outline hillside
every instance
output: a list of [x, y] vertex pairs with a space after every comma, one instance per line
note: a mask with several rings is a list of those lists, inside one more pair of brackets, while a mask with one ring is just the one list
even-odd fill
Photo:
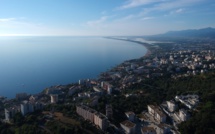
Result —
[[144, 38], [151, 39], [160, 39], [162, 40], [166, 38], [171, 39], [183, 39], [192, 38], [209, 39], [215, 39], [215, 28], [207, 27], [209, 28], [197, 29], [193, 29], [178, 31], [170, 31], [163, 34], [154, 35], [150, 36], [144, 36]]

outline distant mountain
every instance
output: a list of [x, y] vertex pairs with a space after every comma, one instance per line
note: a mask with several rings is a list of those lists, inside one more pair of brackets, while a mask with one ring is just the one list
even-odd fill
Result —
[[175, 38], [179, 37], [177, 38], [191, 38], [189, 37], [196, 38], [211, 38], [215, 39], [215, 28], [207, 27], [209, 28], [197, 29], [184, 30], [180, 31], [170, 31], [166, 33], [157, 35], [147, 36], [149, 37], [153, 37], [151, 38], [156, 37], [161, 38], [166, 37]]

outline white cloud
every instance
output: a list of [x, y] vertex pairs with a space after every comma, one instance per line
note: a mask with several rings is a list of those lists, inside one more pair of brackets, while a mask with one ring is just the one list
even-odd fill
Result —
[[142, 14], [151, 13], [149, 12], [155, 11], [168, 10], [177, 9], [178, 7], [178, 11], [176, 12], [182, 12], [183, 8], [185, 7], [192, 6], [201, 2], [204, 2], [204, 0], [128, 0], [127, 2], [118, 8], [119, 9], [125, 9], [137, 7], [145, 5], [147, 5], [147, 9], [146, 7], [143, 7], [143, 8]]
[[0, 22], [7, 22], [15, 20], [15, 18], [0, 18]]
[[107, 14], [107, 11], [103, 11], [102, 10], [101, 15], [103, 15]]
[[[180, 8], [172, 11], [170, 11], [169, 15], [170, 13], [170, 15], [183, 13], [185, 10], [185, 9]], [[168, 16], [168, 15], [167, 14], [167, 16]]]
[[174, 12], [179, 13], [180, 13], [184, 11], [185, 10], [181, 8], [179, 9], [178, 9]]
[[137, 7], [149, 4], [154, 3], [160, 1], [158, 0], [128, 0], [127, 2], [118, 8], [119, 9], [125, 9]]
[[87, 23], [88, 26], [97, 26], [101, 24], [106, 21], [108, 17], [106, 16], [102, 16], [101, 18], [97, 20], [89, 21]]
[[150, 20], [155, 18], [153, 17], [145, 17], [140, 20]]
[[175, 0], [177, 1], [172, 1], [164, 2], [157, 4], [153, 7], [152, 6], [151, 10], [170, 10], [179, 8], [178, 12], [181, 12], [179, 11], [183, 9], [182, 8], [195, 5], [196, 4], [203, 1], [204, 0]]

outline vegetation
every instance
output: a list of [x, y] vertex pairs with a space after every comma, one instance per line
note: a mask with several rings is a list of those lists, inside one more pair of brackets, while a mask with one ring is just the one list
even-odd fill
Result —
[[124, 95], [110, 96], [104, 96], [99, 99], [99, 103], [97, 107], [95, 107], [99, 112], [105, 113], [105, 104], [112, 104], [114, 112], [112, 122], [115, 122], [116, 125], [120, 125], [118, 123], [126, 119], [124, 112], [129, 111], [133, 111], [136, 113], [141, 113], [144, 109], [145, 111], [148, 104], [161, 104], [165, 100], [169, 100], [174, 99], [175, 95], [197, 94], [201, 97], [200, 103], [198, 107], [197, 106], [197, 111], [194, 111], [190, 120], [184, 122], [179, 126], [181, 133], [186, 134], [194, 133], [198, 134], [205, 133], [209, 134], [215, 132], [215, 128], [213, 126], [215, 123], [215, 115], [213, 114], [215, 111], [215, 75], [214, 71], [209, 73], [196, 76], [185, 77], [176, 79], [169, 78], [168, 76], [160, 77], [158, 78], [145, 80], [144, 83], [132, 85], [131, 88], [123, 91], [124, 94], [133, 94], [132, 96], [126, 97]]
[[[100, 112], [105, 113], [105, 108], [106, 104], [111, 104], [113, 108], [113, 118], [109, 120], [119, 127], [119, 123], [126, 119], [124, 112], [133, 111], [138, 114], [145, 110], [148, 104], [159, 104], [165, 100], [169, 100], [173, 99], [176, 95], [187, 94], [198, 94], [201, 98], [200, 104], [198, 105], [197, 110], [192, 113], [192, 118], [185, 122], [184, 122], [179, 126], [179, 130], [184, 134], [188, 134], [192, 133], [199, 134], [204, 133], [211, 134], [215, 132], [215, 128], [213, 126], [215, 123], [215, 115], [213, 114], [215, 111], [215, 72], [210, 72], [210, 73], [187, 77], [173, 79], [168, 76], [161, 77], [152, 79], [147, 79], [142, 83], [132, 85], [129, 89], [125, 90], [121, 93], [116, 92], [116, 95], [108, 95], [100, 97], [98, 105], [93, 108]], [[15, 115], [13, 125], [0, 123], [0, 133], [11, 133], [22, 134], [29, 133], [27, 134], [42, 133], [50, 133], [50, 131], [55, 134], [66, 133], [103, 133], [94, 126], [89, 122], [84, 120], [76, 114], [75, 109], [75, 104], [73, 101], [68, 104], [60, 104], [50, 105], [45, 108], [46, 111], [54, 111], [53, 118], [46, 118], [46, 113], [38, 111], [26, 116], [25, 118], [19, 113]], [[125, 97], [125, 94], [133, 94], [130, 96]]]

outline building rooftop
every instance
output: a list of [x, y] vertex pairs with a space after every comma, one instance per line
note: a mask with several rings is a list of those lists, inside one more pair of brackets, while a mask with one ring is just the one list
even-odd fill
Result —
[[132, 128], [136, 126], [137, 125], [128, 120], [126, 120], [120, 123], [121, 124], [129, 128]]
[[164, 129], [168, 127], [167, 125], [162, 123], [163, 124], [158, 124], [158, 127], [162, 129]]
[[152, 127], [143, 127], [142, 130], [142, 132], [156, 132], [154, 128]]
[[94, 114], [101, 119], [106, 119], [108, 118], [104, 115], [100, 113], [98, 113]]
[[135, 113], [131, 111], [129, 111], [127, 112], [124, 113], [128, 116], [131, 115], [135, 115]]
[[173, 104], [174, 104], [176, 103], [172, 100], [166, 102]]

